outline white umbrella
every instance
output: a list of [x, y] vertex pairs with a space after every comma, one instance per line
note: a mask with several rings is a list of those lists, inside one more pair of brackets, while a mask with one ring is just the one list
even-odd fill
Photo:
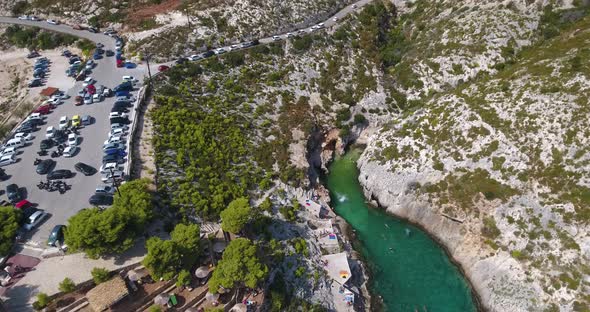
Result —
[[206, 300], [212, 302], [214, 302], [218, 300], [219, 298], [219, 294], [214, 294], [210, 292], [207, 292], [205, 296]]
[[197, 268], [195, 272], [195, 276], [198, 278], [204, 278], [208, 276], [209, 274], [209, 268], [206, 266], [202, 266], [198, 268]]
[[230, 310], [230, 312], [247, 312], [247, 306], [245, 304], [241, 303], [237, 303], [237, 304], [233, 306]]
[[138, 281], [141, 277], [141, 276], [138, 272], [134, 270], [130, 270], [127, 274], [128, 279], [132, 281]]
[[170, 296], [167, 294], [160, 294], [156, 296], [154, 300], [155, 304], [164, 305], [165, 305], [168, 303]]
[[217, 241], [219, 242], [214, 243], [213, 247], [213, 251], [217, 253], [219, 253], [223, 252], [226, 246], [226, 243], [222, 241]]

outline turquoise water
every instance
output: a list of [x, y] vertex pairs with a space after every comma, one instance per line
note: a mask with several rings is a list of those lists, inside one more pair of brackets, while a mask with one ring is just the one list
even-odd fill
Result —
[[363, 254], [372, 274], [370, 289], [373, 296], [383, 296], [383, 311], [400, 312], [426, 312], [468, 312], [477, 310], [468, 284], [458, 269], [450, 260], [441, 247], [422, 230], [404, 221], [391, 216], [380, 210], [369, 207], [366, 203], [357, 179], [358, 171], [355, 164], [361, 152], [354, 150], [333, 162], [330, 168], [330, 173], [327, 177], [327, 185], [331, 193], [333, 208], [356, 230], [356, 237], [360, 244], [359, 251]]

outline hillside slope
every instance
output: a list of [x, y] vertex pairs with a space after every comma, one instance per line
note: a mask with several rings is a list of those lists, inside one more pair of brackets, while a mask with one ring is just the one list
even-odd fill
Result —
[[[421, 109], [397, 116], [369, 139], [369, 144], [359, 163], [361, 174], [359, 179], [364, 186], [366, 195], [391, 212], [419, 223], [440, 239], [463, 268], [482, 298], [484, 305], [492, 311], [558, 311], [587, 311], [589, 305], [590, 213], [590, 157], [588, 145], [590, 102], [590, 68], [585, 62], [590, 54], [590, 18], [585, 18], [562, 31], [560, 35], [541, 44], [524, 50], [506, 65], [494, 67], [490, 72], [447, 92], [442, 92], [424, 99]], [[459, 219], [462, 223], [451, 220], [447, 216]]]

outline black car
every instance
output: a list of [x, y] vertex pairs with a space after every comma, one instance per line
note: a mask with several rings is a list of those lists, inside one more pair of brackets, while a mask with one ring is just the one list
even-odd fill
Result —
[[39, 174], [46, 174], [51, 171], [51, 169], [55, 166], [56, 162], [54, 160], [50, 159], [46, 159], [44, 160], [43, 160], [38, 164], [36, 168], [36, 172]]
[[13, 184], [9, 184], [6, 188], [6, 193], [8, 198], [11, 203], [15, 203], [22, 200], [22, 195], [18, 186], [19, 185]]
[[79, 162], [75, 164], [75, 169], [79, 172], [80, 172], [86, 176], [90, 176], [96, 173], [98, 171], [93, 167], [91, 166], [81, 162]]
[[107, 58], [108, 57], [114, 56], [114, 52], [111, 50], [106, 50], [105, 55], [106, 53]]
[[89, 198], [89, 202], [91, 205], [98, 206], [103, 206], [112, 205], [113, 203], [113, 196], [105, 194], [94, 194]]
[[22, 125], [26, 124], [30, 124], [36, 126], [45, 124], [44, 123], [44, 121], [42, 119], [38, 118], [32, 118], [34, 119], [30, 119], [24, 122], [23, 123]]
[[31, 81], [30, 81], [28, 85], [28, 87], [37, 87], [42, 85], [42, 81], [39, 79], [35, 79]]
[[63, 244], [64, 240], [64, 231], [66, 227], [65, 225], [56, 225], [51, 232], [49, 236], [47, 244], [50, 246], [55, 246], [58, 241], [61, 246]]
[[27, 123], [24, 123], [19, 127], [17, 131], [26, 133], [35, 132], [39, 130], [34, 124], [26, 122]]
[[213, 56], [215, 54], [214, 52], [209, 50], [209, 51], [204, 52], [203, 51], [202, 56], [205, 58]]
[[5, 173], [4, 169], [0, 168], [0, 180], [3, 181], [8, 179], [10, 177]]
[[49, 149], [53, 147], [55, 143], [52, 139], [45, 139], [40, 142], [40, 149], [45, 150]]
[[180, 57], [176, 60], [176, 64], [182, 64], [187, 62], [188, 60], [186, 59], [188, 58]]
[[96, 28], [92, 27], [88, 27], [87, 30], [92, 33], [97, 33], [98, 31]]
[[125, 113], [129, 111], [126, 107], [118, 106], [113, 106], [113, 109], [112, 107], [111, 112], [118, 112]]
[[47, 179], [50, 180], [63, 179], [70, 178], [74, 175], [73, 174], [70, 170], [64, 169], [58, 169], [60, 170], [55, 170], [50, 173], [47, 175]]
[[112, 117], [114, 118], [110, 118], [110, 121], [111, 125], [114, 124], [129, 124], [130, 122], [130, 120], [126, 117]]
[[134, 105], [130, 102], [132, 101], [126, 100], [117, 100], [114, 104], [114, 106], [123, 106], [130, 107]]
[[62, 130], [55, 130], [55, 131], [53, 139], [56, 142], [61, 144], [62, 143], [66, 142], [67, 138], [67, 137], [66, 133]]
[[131, 82], [127, 81], [116, 86], [113, 90], [114, 92], [123, 91], [131, 91], [133, 90], [133, 86]]
[[123, 156], [120, 154], [111, 154], [103, 156], [103, 161], [102, 159], [103, 164], [110, 163], [123, 163], [124, 161], [124, 156]]

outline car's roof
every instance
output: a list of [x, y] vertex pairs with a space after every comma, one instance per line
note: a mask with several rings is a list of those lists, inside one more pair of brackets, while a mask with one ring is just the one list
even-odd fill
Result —
[[33, 220], [40, 215], [44, 214], [45, 212], [41, 210], [38, 210], [32, 214], [29, 218], [29, 220]]
[[64, 152], [68, 151], [72, 151], [71, 150], [76, 148], [76, 146], [67, 146], [64, 150]]
[[70, 133], [68, 136], [68, 138], [71, 138], [76, 137], [76, 134], [74, 133]]
[[78, 119], [81, 117], [79, 115], [75, 115], [71, 118], [74, 119]]
[[61, 118], [60, 116], [60, 121], [67, 120], [68, 117], [66, 116], [62, 116]]
[[12, 159], [14, 155], [2, 155], [4, 156], [0, 157], [0, 161], [2, 161]]
[[46, 128], [48, 129], [46, 130], [54, 130], [55, 129], [54, 126], [50, 126]]

